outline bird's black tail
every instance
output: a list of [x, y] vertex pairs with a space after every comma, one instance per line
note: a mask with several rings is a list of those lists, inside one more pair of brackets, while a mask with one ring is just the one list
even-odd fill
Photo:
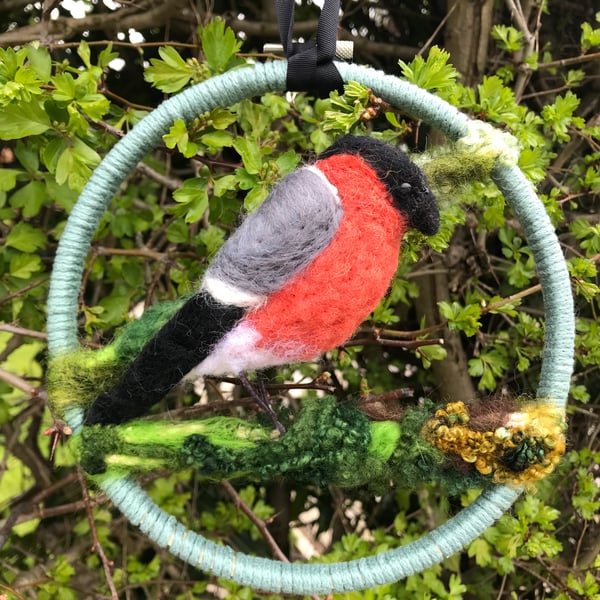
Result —
[[245, 314], [245, 308], [221, 304], [206, 292], [201, 292], [188, 300], [143, 348], [140, 353], [127, 369], [118, 384], [98, 396], [86, 413], [84, 425], [101, 424], [117, 424], [141, 416], [164, 397], [182, 378], [207, 357], [213, 347]]

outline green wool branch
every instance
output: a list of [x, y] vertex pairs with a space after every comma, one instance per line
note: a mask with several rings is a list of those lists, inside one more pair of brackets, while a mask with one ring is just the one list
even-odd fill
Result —
[[86, 427], [76, 438], [82, 467], [97, 480], [148, 473], [161, 469], [172, 471], [192, 468], [209, 481], [227, 480], [266, 481], [281, 478], [322, 486], [332, 484], [342, 487], [366, 486], [376, 492], [384, 491], [391, 482], [398, 487], [411, 488], [430, 483], [439, 483], [453, 495], [492, 481], [517, 484], [531, 484], [553, 470], [564, 450], [564, 420], [550, 405], [519, 406], [508, 402], [491, 418], [494, 409], [481, 404], [468, 407], [460, 401], [440, 408], [429, 402], [405, 409], [401, 420], [373, 422], [351, 402], [337, 404], [333, 396], [317, 399], [305, 399], [297, 415], [287, 422], [288, 430], [283, 436], [274, 436], [271, 428], [232, 417], [213, 417], [197, 421], [177, 422], [137, 421], [122, 425]]
[[458, 473], [444, 455], [420, 435], [424, 425], [434, 412], [433, 404], [407, 409], [401, 422], [372, 422], [351, 402], [338, 405], [332, 396], [324, 398], [305, 400], [297, 416], [288, 424], [289, 428], [285, 435], [273, 438], [271, 428], [230, 417], [213, 417], [203, 420], [177, 423], [141, 421], [115, 426], [90, 426], [76, 438], [82, 466], [94, 479], [117, 478], [127, 474], [144, 474], [160, 469], [172, 471], [193, 468], [209, 480], [236, 480], [268, 481], [277, 478], [290, 478], [306, 484], [323, 485], [333, 484], [343, 487], [368, 486], [376, 491], [386, 489], [391, 481], [401, 487], [414, 487], [420, 484], [436, 482], [444, 484], [452, 493], [459, 493], [470, 487], [484, 484], [486, 478], [476, 473]]

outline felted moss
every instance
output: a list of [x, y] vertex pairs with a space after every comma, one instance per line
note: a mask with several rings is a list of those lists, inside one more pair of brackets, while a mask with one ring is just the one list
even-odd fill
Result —
[[384, 491], [392, 480], [397, 487], [410, 488], [429, 482], [440, 482], [454, 493], [460, 493], [470, 487], [484, 483], [486, 478], [457, 472], [444, 454], [420, 436], [424, 423], [433, 415], [434, 407], [431, 403], [406, 410], [400, 422], [371, 422], [352, 401], [338, 405], [333, 397], [304, 400], [301, 409], [283, 436], [272, 438], [271, 428], [228, 417], [213, 417], [199, 421], [176, 423], [140, 421], [118, 426], [93, 426], [84, 428], [78, 440], [82, 466], [90, 473], [101, 477], [150, 472], [158, 467], [173, 471], [192, 467], [209, 480], [240, 479], [263, 481], [284, 477], [303, 483], [323, 486], [333, 484], [343, 487], [368, 486], [375, 491]]
[[432, 188], [436, 190], [454, 189], [475, 181], [484, 181], [488, 179], [495, 164], [496, 157], [490, 154], [474, 155], [467, 151], [455, 150], [449, 154], [445, 148], [441, 154], [435, 156], [421, 165]]

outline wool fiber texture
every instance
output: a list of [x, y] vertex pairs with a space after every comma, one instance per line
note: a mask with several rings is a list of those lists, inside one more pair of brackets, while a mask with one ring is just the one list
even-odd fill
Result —
[[397, 268], [402, 236], [406, 228], [405, 219], [394, 206], [387, 189], [370, 166], [358, 156], [345, 154], [318, 160], [316, 165], [337, 189], [342, 200], [344, 215], [337, 232], [329, 245], [301, 272], [289, 281], [285, 287], [269, 297], [264, 305], [248, 314], [247, 321], [260, 335], [259, 347], [286, 354], [290, 362], [313, 359], [323, 351], [344, 343], [356, 330], [385, 294]]
[[[347, 135], [339, 139], [319, 155], [319, 159], [324, 159], [337, 154], [349, 154], [361, 157], [375, 172], [378, 179], [384, 184], [396, 207], [403, 215], [409, 227], [418, 230], [426, 235], [434, 235], [439, 230], [439, 212], [437, 204], [423, 172], [401, 151], [376, 139], [368, 137]], [[368, 183], [368, 178], [359, 189], [363, 189]]]
[[217, 342], [244, 314], [243, 309], [218, 303], [207, 294], [202, 292], [191, 297], [145, 346], [127, 370], [117, 385], [109, 390], [101, 393], [86, 414], [85, 425], [97, 423], [119, 423], [142, 415], [152, 406], [159, 401], [196, 365], [206, 357]]
[[311, 166], [300, 169], [284, 178], [263, 203], [225, 244], [209, 268], [199, 294], [188, 300], [145, 346], [117, 384], [100, 394], [86, 415], [85, 424], [118, 423], [142, 415], [191, 371], [196, 375], [222, 375], [312, 359], [348, 340], [385, 294], [396, 271], [402, 237], [408, 226], [433, 234], [439, 226], [438, 208], [422, 172], [406, 155], [381, 141], [366, 137], [347, 136], [339, 140]]
[[[325, 180], [308, 167], [296, 170], [280, 181], [261, 206], [246, 219], [217, 254], [207, 270], [205, 278], [222, 280], [233, 286], [256, 295], [265, 296], [282, 288], [295, 274], [304, 269], [329, 245], [339, 226], [343, 212], [340, 200]], [[230, 300], [234, 305], [237, 301], [233, 296]]]

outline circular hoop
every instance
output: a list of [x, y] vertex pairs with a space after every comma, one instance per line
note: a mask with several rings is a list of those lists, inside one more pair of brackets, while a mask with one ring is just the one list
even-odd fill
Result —
[[[134, 481], [127, 477], [104, 482], [102, 489], [126, 517], [156, 543], [195, 567], [239, 583], [275, 593], [322, 594], [363, 589], [396, 581], [427, 568], [454, 554], [477, 537], [510, 507], [522, 490], [492, 485], [473, 503], [447, 522], [422, 538], [405, 546], [369, 557], [342, 563], [322, 564], [285, 563], [265, 558], [252, 557], [219, 545], [187, 529], [172, 516], [160, 509]], [[113, 147], [90, 178], [69, 218], [58, 247], [50, 284], [47, 330], [51, 358], [77, 348], [77, 306], [85, 259], [101, 217], [121, 183], [138, 162], [157, 145], [176, 119], [182, 118], [188, 123], [199, 114], [221, 106], [229, 106], [245, 98], [285, 89], [287, 62], [276, 61], [232, 71], [199, 84], [167, 100], [147, 116]], [[542, 204], [519, 168], [497, 164], [491, 176], [519, 220], [534, 256], [542, 289], [546, 319], [541, 374], [537, 396], [565, 409], [573, 360], [574, 332], [573, 304], [566, 265], [550, 220]], [[387, 102], [428, 123], [455, 141], [466, 135], [469, 119], [449, 104], [411, 84], [367, 67], [342, 63], [335, 63], [344, 81], [355, 80], [369, 87]], [[74, 406], [67, 409], [66, 418], [75, 433], [81, 429], [83, 417], [82, 408]]]

